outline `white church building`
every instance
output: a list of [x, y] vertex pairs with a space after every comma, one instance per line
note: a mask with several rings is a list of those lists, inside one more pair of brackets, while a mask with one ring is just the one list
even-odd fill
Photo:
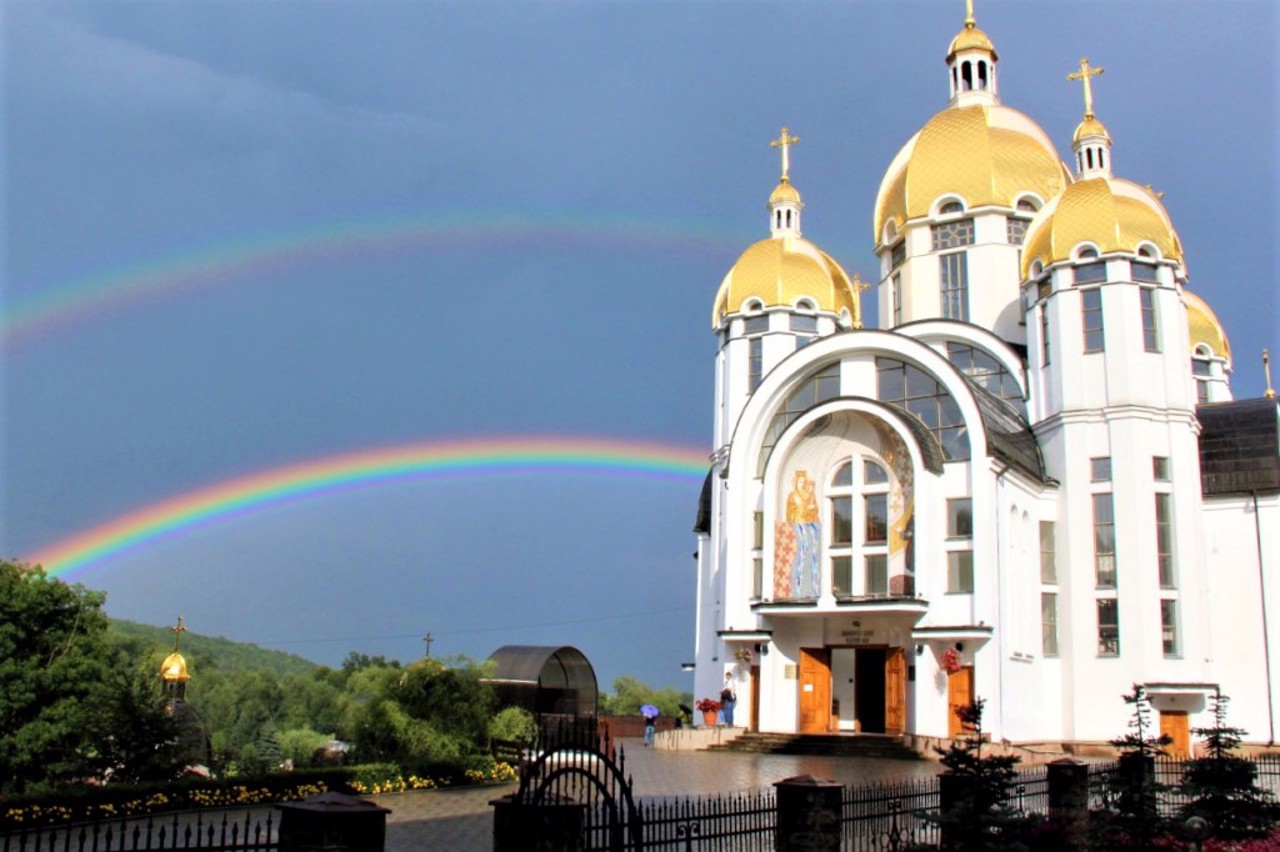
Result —
[[[1032, 118], [1000, 102], [996, 48], [970, 16], [945, 55], [950, 102], [907, 141], [885, 171], [872, 215], [880, 281], [862, 285], [801, 233], [802, 199], [789, 174], [790, 134], [781, 131], [782, 176], [767, 201], [769, 235], [744, 251], [715, 294], [710, 321], [720, 343], [715, 363], [714, 450], [698, 513], [695, 698], [717, 696], [729, 672], [738, 694], [736, 724], [760, 732], [899, 734], [922, 739], [956, 735], [955, 705], [985, 699], [984, 725], [995, 741], [1084, 747], [1123, 735], [1132, 712], [1121, 696], [1142, 684], [1175, 751], [1187, 750], [1190, 729], [1210, 724], [1208, 699], [1218, 689], [1232, 698], [1229, 723], [1248, 729], [1250, 742], [1274, 743], [1280, 713], [1280, 430], [1275, 397], [1233, 399], [1229, 339], [1208, 305], [1190, 290], [1182, 246], [1162, 202], [1150, 189], [1112, 173], [1112, 138], [1093, 110], [1090, 82], [1098, 70], [1080, 63], [1086, 110], [1072, 140], [1070, 167]], [[876, 291], [880, 328], [863, 328], [859, 303], [864, 289]]]

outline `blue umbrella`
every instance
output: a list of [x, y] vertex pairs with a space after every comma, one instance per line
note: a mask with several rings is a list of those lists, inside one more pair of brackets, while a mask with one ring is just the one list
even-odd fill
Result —
[[655, 706], [651, 704], [643, 704], [640, 709], [641, 715], [649, 719], [653, 719], [660, 715], [660, 710]]

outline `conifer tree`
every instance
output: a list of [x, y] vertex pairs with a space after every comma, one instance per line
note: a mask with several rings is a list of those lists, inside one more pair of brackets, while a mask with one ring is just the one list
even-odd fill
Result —
[[1230, 699], [1217, 690], [1212, 698], [1213, 726], [1193, 729], [1193, 733], [1202, 738], [1207, 752], [1205, 756], [1186, 761], [1179, 790], [1190, 800], [1180, 811], [1180, 819], [1198, 816], [1208, 821], [1215, 838], [1232, 839], [1264, 836], [1280, 816], [1280, 811], [1271, 794], [1257, 786], [1258, 767], [1254, 762], [1235, 753], [1247, 731], [1227, 724], [1227, 709]]

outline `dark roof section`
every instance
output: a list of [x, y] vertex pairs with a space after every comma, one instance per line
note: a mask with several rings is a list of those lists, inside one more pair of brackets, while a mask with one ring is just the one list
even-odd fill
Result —
[[696, 517], [693, 531], [698, 534], [710, 534], [711, 528], [711, 498], [713, 478], [713, 469], [709, 469], [703, 484], [699, 498]]
[[963, 375], [972, 391], [987, 434], [988, 451], [991, 455], [1019, 468], [1043, 483], [1046, 477], [1043, 461], [1038, 442], [1021, 412], [1011, 403], [989, 392], [968, 376]]
[[1202, 492], [1205, 496], [1280, 491], [1280, 410], [1275, 399], [1262, 398], [1219, 403], [1202, 404], [1195, 410], [1202, 427], [1199, 440]]
[[488, 659], [496, 665], [493, 674], [483, 680], [494, 688], [498, 695], [500, 706], [520, 706], [537, 716], [553, 714], [583, 717], [596, 715], [598, 700], [597, 682], [593, 667], [582, 652], [570, 646], [533, 646], [507, 645], [496, 650]]

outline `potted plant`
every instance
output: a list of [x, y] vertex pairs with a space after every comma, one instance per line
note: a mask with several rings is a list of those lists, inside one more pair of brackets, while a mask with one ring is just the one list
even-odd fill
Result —
[[960, 655], [956, 648], [950, 647], [943, 652], [942, 661], [943, 667], [948, 675], [957, 673], [962, 669], [962, 665]]
[[696, 702], [695, 709], [703, 713], [704, 724], [708, 726], [715, 726], [717, 722], [717, 715], [721, 708], [721, 704], [716, 700], [709, 698], [703, 698]]

